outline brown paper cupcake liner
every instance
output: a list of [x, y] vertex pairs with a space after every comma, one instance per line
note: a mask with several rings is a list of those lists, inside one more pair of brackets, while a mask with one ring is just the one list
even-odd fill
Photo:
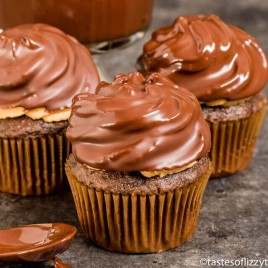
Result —
[[24, 196], [33, 195], [43, 195], [58, 192], [67, 187], [68, 184], [64, 170], [64, 165], [69, 149], [69, 143], [66, 138], [65, 134], [56, 134], [54, 135], [48, 135], [38, 138], [16, 139], [10, 139], [0, 138], [0, 191]]
[[235, 121], [231, 121], [215, 123], [208, 122], [210, 126], [212, 137], [212, 144], [210, 156], [211, 158], [213, 168], [211, 177], [217, 177], [229, 175], [239, 172], [246, 168], [251, 160], [254, 149], [257, 139], [259, 133], [266, 113], [266, 104], [262, 109], [247, 118]]
[[73, 195], [80, 223], [86, 237], [101, 247], [113, 251], [125, 253], [146, 253], [159, 252], [177, 247], [190, 238], [194, 231], [197, 223], [203, 194], [210, 174], [210, 170], [202, 178], [191, 184], [180, 189], [176, 189], [162, 194], [147, 195], [131, 194], [118, 194], [107, 192], [87, 186], [80, 182], [72, 175], [67, 160], [66, 171]]

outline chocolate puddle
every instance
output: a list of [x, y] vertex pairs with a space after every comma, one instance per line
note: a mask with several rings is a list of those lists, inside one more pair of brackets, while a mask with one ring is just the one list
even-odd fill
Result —
[[40, 262], [49, 260], [54, 258], [55, 267], [61, 267], [65, 268], [71, 266], [67, 266], [55, 257], [57, 255], [62, 253], [68, 249], [77, 231], [75, 227], [73, 226], [62, 223], [52, 223], [50, 224], [36, 224], [0, 230], [0, 261], [7, 261], [11, 262], [16, 261]]

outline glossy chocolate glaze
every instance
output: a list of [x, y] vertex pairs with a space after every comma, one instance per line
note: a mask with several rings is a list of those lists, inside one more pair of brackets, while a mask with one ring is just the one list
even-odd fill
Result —
[[53, 27], [43, 24], [29, 24], [20, 26], [7, 30], [0, 34], [0, 108], [7, 108], [20, 106], [29, 109], [40, 107], [44, 107], [49, 111], [64, 109], [71, 106], [73, 96], [78, 93], [87, 92], [94, 93], [96, 85], [99, 81], [98, 73], [96, 68], [87, 49], [83, 46], [75, 39], [65, 34], [61, 31]]
[[53, 223], [49, 224], [36, 224], [13, 228], [5, 229], [0, 229], [0, 261], [26, 261], [37, 262], [46, 261], [52, 259], [56, 255], [62, 253], [68, 249], [74, 236], [76, 233], [76, 228], [73, 226], [61, 223]]
[[138, 69], [145, 71], [158, 72], [166, 76], [179, 85], [188, 89], [197, 96], [200, 101], [210, 101], [218, 99], [237, 100], [249, 97], [259, 92], [264, 86], [268, 77], [267, 59], [263, 51], [252, 37], [243, 31], [233, 26], [226, 24], [218, 17], [214, 15], [208, 16], [200, 15], [198, 16], [192, 16], [178, 17], [171, 27], [159, 29], [153, 33], [152, 38], [144, 47], [143, 54], [139, 59], [138, 64]]
[[65, 32], [77, 38], [83, 43], [87, 43], [111, 40], [127, 36], [144, 29], [148, 26], [151, 19], [153, 0], [66, 0], [62, 1], [56, 0], [49, 1], [43, 0], [0, 0], [0, 28], [8, 28], [27, 23], [46, 23], [52, 25], [61, 29]]
[[104, 82], [100, 83], [96, 90], [98, 95], [86, 94], [79, 94], [74, 98], [67, 136], [72, 143], [73, 153], [77, 161], [99, 169], [125, 171], [157, 170], [170, 169], [184, 166], [204, 156], [210, 150], [210, 133], [209, 128], [202, 115], [201, 108], [195, 96], [187, 90], [179, 87], [166, 78], [157, 73], [153, 73], [145, 79], [140, 73], [135, 73], [117, 75], [111, 84]]

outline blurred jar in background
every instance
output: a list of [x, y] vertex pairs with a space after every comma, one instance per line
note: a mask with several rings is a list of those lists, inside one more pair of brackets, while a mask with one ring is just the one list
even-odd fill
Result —
[[21, 24], [30, 23], [46, 23], [52, 25], [61, 29], [65, 32], [76, 37], [81, 43], [88, 44], [110, 41], [132, 37], [139, 33], [140, 34], [149, 26], [151, 19], [153, 4], [153, 0], [0, 0], [0, 28], [5, 29]]

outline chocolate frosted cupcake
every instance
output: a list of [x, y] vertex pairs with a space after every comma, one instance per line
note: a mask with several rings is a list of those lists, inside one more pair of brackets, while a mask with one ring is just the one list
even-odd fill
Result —
[[247, 166], [252, 156], [254, 148], [266, 111], [266, 98], [259, 92], [263, 89], [268, 77], [267, 60], [262, 50], [253, 38], [243, 31], [233, 26], [225, 24], [221, 19], [214, 15], [208, 16], [200, 15], [193, 16], [178, 17], [171, 27], [160, 29], [153, 33], [152, 38], [144, 47], [143, 55], [138, 59], [138, 68], [143, 71], [150, 72], [158, 72], [167, 77], [177, 84], [186, 88], [196, 95], [201, 104], [205, 118], [210, 126], [212, 134], [212, 143], [211, 156], [213, 167], [212, 176], [220, 176], [232, 174], [242, 170]]
[[60, 191], [64, 185], [64, 170], [63, 166], [67, 155], [68, 143], [65, 136], [72, 99], [75, 94], [83, 92], [95, 92], [95, 88], [99, 80], [96, 68], [87, 49], [80, 44], [73, 38], [50, 26], [42, 24], [19, 26], [0, 33], [0, 191], [23, 195], [40, 195]]
[[87, 94], [79, 94], [74, 98], [67, 136], [72, 144], [73, 151], [66, 164], [66, 170], [74, 198], [80, 223], [84, 232], [85, 236], [103, 248], [113, 251], [129, 253], [158, 252], [173, 248], [188, 240], [192, 234], [196, 226], [204, 190], [211, 172], [210, 162], [207, 154], [210, 148], [210, 133], [209, 128], [202, 115], [202, 111], [196, 98], [188, 91], [177, 86], [156, 72], [146, 79], [139, 73], [132, 73], [128, 75], [121, 74], [115, 77], [114, 81], [110, 84], [102, 81], [97, 88], [97, 95]]

